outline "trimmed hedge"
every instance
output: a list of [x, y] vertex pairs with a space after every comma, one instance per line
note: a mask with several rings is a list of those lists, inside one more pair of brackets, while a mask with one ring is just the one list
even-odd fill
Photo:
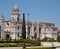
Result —
[[[12, 41], [10, 40], [6, 41], [5, 39], [5, 41], [1, 40], [0, 43], [4, 43], [2, 44], [6, 43], [6, 44], [10, 43], [14, 43], [20, 45], [18, 46], [23, 46], [25, 42], [26, 46], [40, 46], [40, 41], [38, 40], [16, 40]], [[11, 46], [11, 45], [10, 44], [10, 46]]]
[[[52, 47], [42, 47], [40, 48], [24, 48], [27, 49], [52, 49]], [[54, 49], [55, 49], [55, 48], [54, 47]]]
[[40, 40], [27, 40], [27, 44], [28, 43], [32, 44], [32, 46], [40, 46], [41, 44]]
[[6, 44], [0, 44], [0, 47], [18, 47], [18, 45], [16, 44], [8, 44], [4, 43]]
[[16, 40], [12, 41], [8, 40], [10, 41], [5, 41], [1, 40], [0, 43], [20, 43], [24, 41], [22, 40]]

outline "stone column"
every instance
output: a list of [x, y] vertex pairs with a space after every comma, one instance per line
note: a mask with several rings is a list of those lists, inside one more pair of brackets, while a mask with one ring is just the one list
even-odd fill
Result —
[[32, 24], [30, 27], [30, 39], [33, 39], [31, 38], [32, 34]]
[[34, 36], [34, 26], [32, 22], [31, 34], [31, 40]]
[[37, 33], [37, 40], [39, 37], [39, 23], [37, 21], [37, 31], [36, 29]]

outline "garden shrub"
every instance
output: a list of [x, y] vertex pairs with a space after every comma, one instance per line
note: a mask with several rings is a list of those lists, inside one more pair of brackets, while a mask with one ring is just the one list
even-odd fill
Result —
[[28, 49], [52, 49], [52, 47], [42, 47], [40, 48], [25, 48]]

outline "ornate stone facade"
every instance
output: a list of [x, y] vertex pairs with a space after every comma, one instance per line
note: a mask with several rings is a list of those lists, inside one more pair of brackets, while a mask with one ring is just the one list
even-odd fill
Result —
[[[1, 32], [0, 30], [1, 36], [1, 38], [4, 39], [10, 39], [15, 40], [16, 39], [17, 40], [22, 38], [22, 19], [20, 17], [20, 11], [18, 6], [14, 6], [11, 14], [11, 19], [8, 21], [4, 20], [4, 15], [1, 16], [0, 21], [1, 21], [0, 24], [1, 27], [0, 28]], [[26, 21], [26, 39], [33, 39], [31, 40], [41, 39], [41, 40], [45, 38], [45, 37], [50, 38], [54, 38], [54, 40], [57, 40], [57, 27], [55, 27], [55, 24], [46, 22], [31, 22], [30, 20], [28, 24], [28, 21]]]

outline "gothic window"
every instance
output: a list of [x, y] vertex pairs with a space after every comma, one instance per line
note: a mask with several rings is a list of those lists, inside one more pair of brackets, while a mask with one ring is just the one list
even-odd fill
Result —
[[19, 38], [19, 31], [17, 35]]
[[28, 36], [30, 33], [30, 27], [28, 27]]
[[41, 28], [39, 28], [39, 34], [41, 32]]
[[55, 31], [57, 29], [52, 29]]
[[41, 28], [39, 28], [39, 35], [41, 32]]
[[18, 29], [19, 31], [19, 27], [18, 25]]
[[34, 33], [36, 31], [36, 27], [34, 27]]
[[19, 21], [19, 17], [17, 17], [17, 21]]
[[54, 32], [55, 30], [56, 32], [56, 28], [52, 28]]
[[7, 22], [8, 27], [9, 25], [9, 23]]

